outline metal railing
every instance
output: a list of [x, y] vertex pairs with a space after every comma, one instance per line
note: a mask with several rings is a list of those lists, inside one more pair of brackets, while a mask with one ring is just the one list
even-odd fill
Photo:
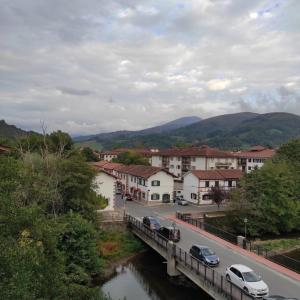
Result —
[[[285, 267], [298, 273], [300, 273], [300, 261], [292, 258], [286, 255], [280, 253], [275, 250], [269, 250], [263, 246], [254, 244], [253, 242], [245, 239], [244, 242], [243, 248], [248, 250], [269, 260], [273, 262], [281, 265]], [[176, 212], [176, 218], [181, 220], [187, 223], [202, 229], [219, 237], [233, 244], [237, 245], [237, 236], [233, 234], [223, 230], [217, 227], [207, 223], [205, 223], [203, 219], [195, 218], [194, 219], [190, 213], [182, 213]]]
[[[232, 300], [252, 300], [256, 298], [248, 294], [242, 289], [241, 289], [225, 278], [224, 276], [214, 269], [210, 267], [194, 257], [189, 253], [184, 250], [178, 246], [174, 244], [173, 247], [173, 256], [175, 257], [177, 265], [179, 265], [187, 272], [191, 273], [201, 280], [205, 285], [209, 285], [217, 292], [221, 294], [226, 298]], [[137, 230], [140, 234], [144, 235], [146, 239], [150, 239], [154, 241], [156, 245], [163, 249], [167, 254], [168, 248], [168, 240], [149, 228], [137, 219], [127, 214], [126, 213], [125, 218], [130, 228]]]

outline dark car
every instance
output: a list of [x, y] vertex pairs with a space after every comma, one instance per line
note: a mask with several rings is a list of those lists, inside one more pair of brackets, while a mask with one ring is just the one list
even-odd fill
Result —
[[220, 261], [219, 258], [209, 247], [200, 245], [193, 245], [190, 250], [190, 254], [194, 257], [206, 264], [210, 266], [216, 266], [218, 265]]
[[170, 226], [168, 227], [161, 227], [158, 231], [158, 233], [167, 239], [172, 241], [177, 242], [180, 240], [180, 230], [177, 228]]
[[156, 230], [156, 231], [160, 229], [161, 227], [161, 226], [158, 220], [153, 217], [149, 216], [145, 216], [143, 219], [143, 222], [144, 226], [145, 226], [152, 230]]
[[125, 194], [125, 199], [128, 201], [132, 201], [133, 200], [132, 196], [128, 193]]
[[263, 300], [299, 300], [296, 298], [287, 298], [282, 296], [276, 295], [271, 295], [273, 296], [269, 296], [263, 297]]

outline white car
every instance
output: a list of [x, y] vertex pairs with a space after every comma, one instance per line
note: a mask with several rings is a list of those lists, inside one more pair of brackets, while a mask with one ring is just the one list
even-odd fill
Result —
[[236, 264], [231, 266], [226, 269], [226, 279], [242, 289], [247, 293], [255, 297], [259, 297], [268, 296], [269, 294], [269, 289], [267, 285], [261, 278], [261, 276], [257, 275], [253, 270], [248, 267], [244, 265], [238, 264]]

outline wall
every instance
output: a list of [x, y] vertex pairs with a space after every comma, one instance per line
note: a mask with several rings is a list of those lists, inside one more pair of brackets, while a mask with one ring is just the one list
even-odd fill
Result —
[[94, 181], [95, 186], [96, 184], [95, 190], [98, 195], [101, 195], [108, 199], [108, 206], [104, 209], [107, 210], [113, 210], [114, 208], [115, 193], [116, 185], [116, 179], [111, 176], [107, 175], [106, 173], [100, 172], [99, 172], [95, 178]]
[[198, 195], [198, 189], [199, 181], [197, 177], [191, 173], [188, 173], [184, 176], [183, 181], [183, 193], [184, 199], [193, 203], [198, 204], [198, 197], [197, 195], [197, 199], [192, 199], [191, 197], [191, 193], [197, 194]]

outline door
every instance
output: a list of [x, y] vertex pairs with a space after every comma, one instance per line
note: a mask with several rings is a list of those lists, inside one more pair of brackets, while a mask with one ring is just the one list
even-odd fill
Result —
[[169, 203], [170, 201], [170, 195], [168, 194], [163, 194], [162, 198], [162, 202], [165, 203]]

